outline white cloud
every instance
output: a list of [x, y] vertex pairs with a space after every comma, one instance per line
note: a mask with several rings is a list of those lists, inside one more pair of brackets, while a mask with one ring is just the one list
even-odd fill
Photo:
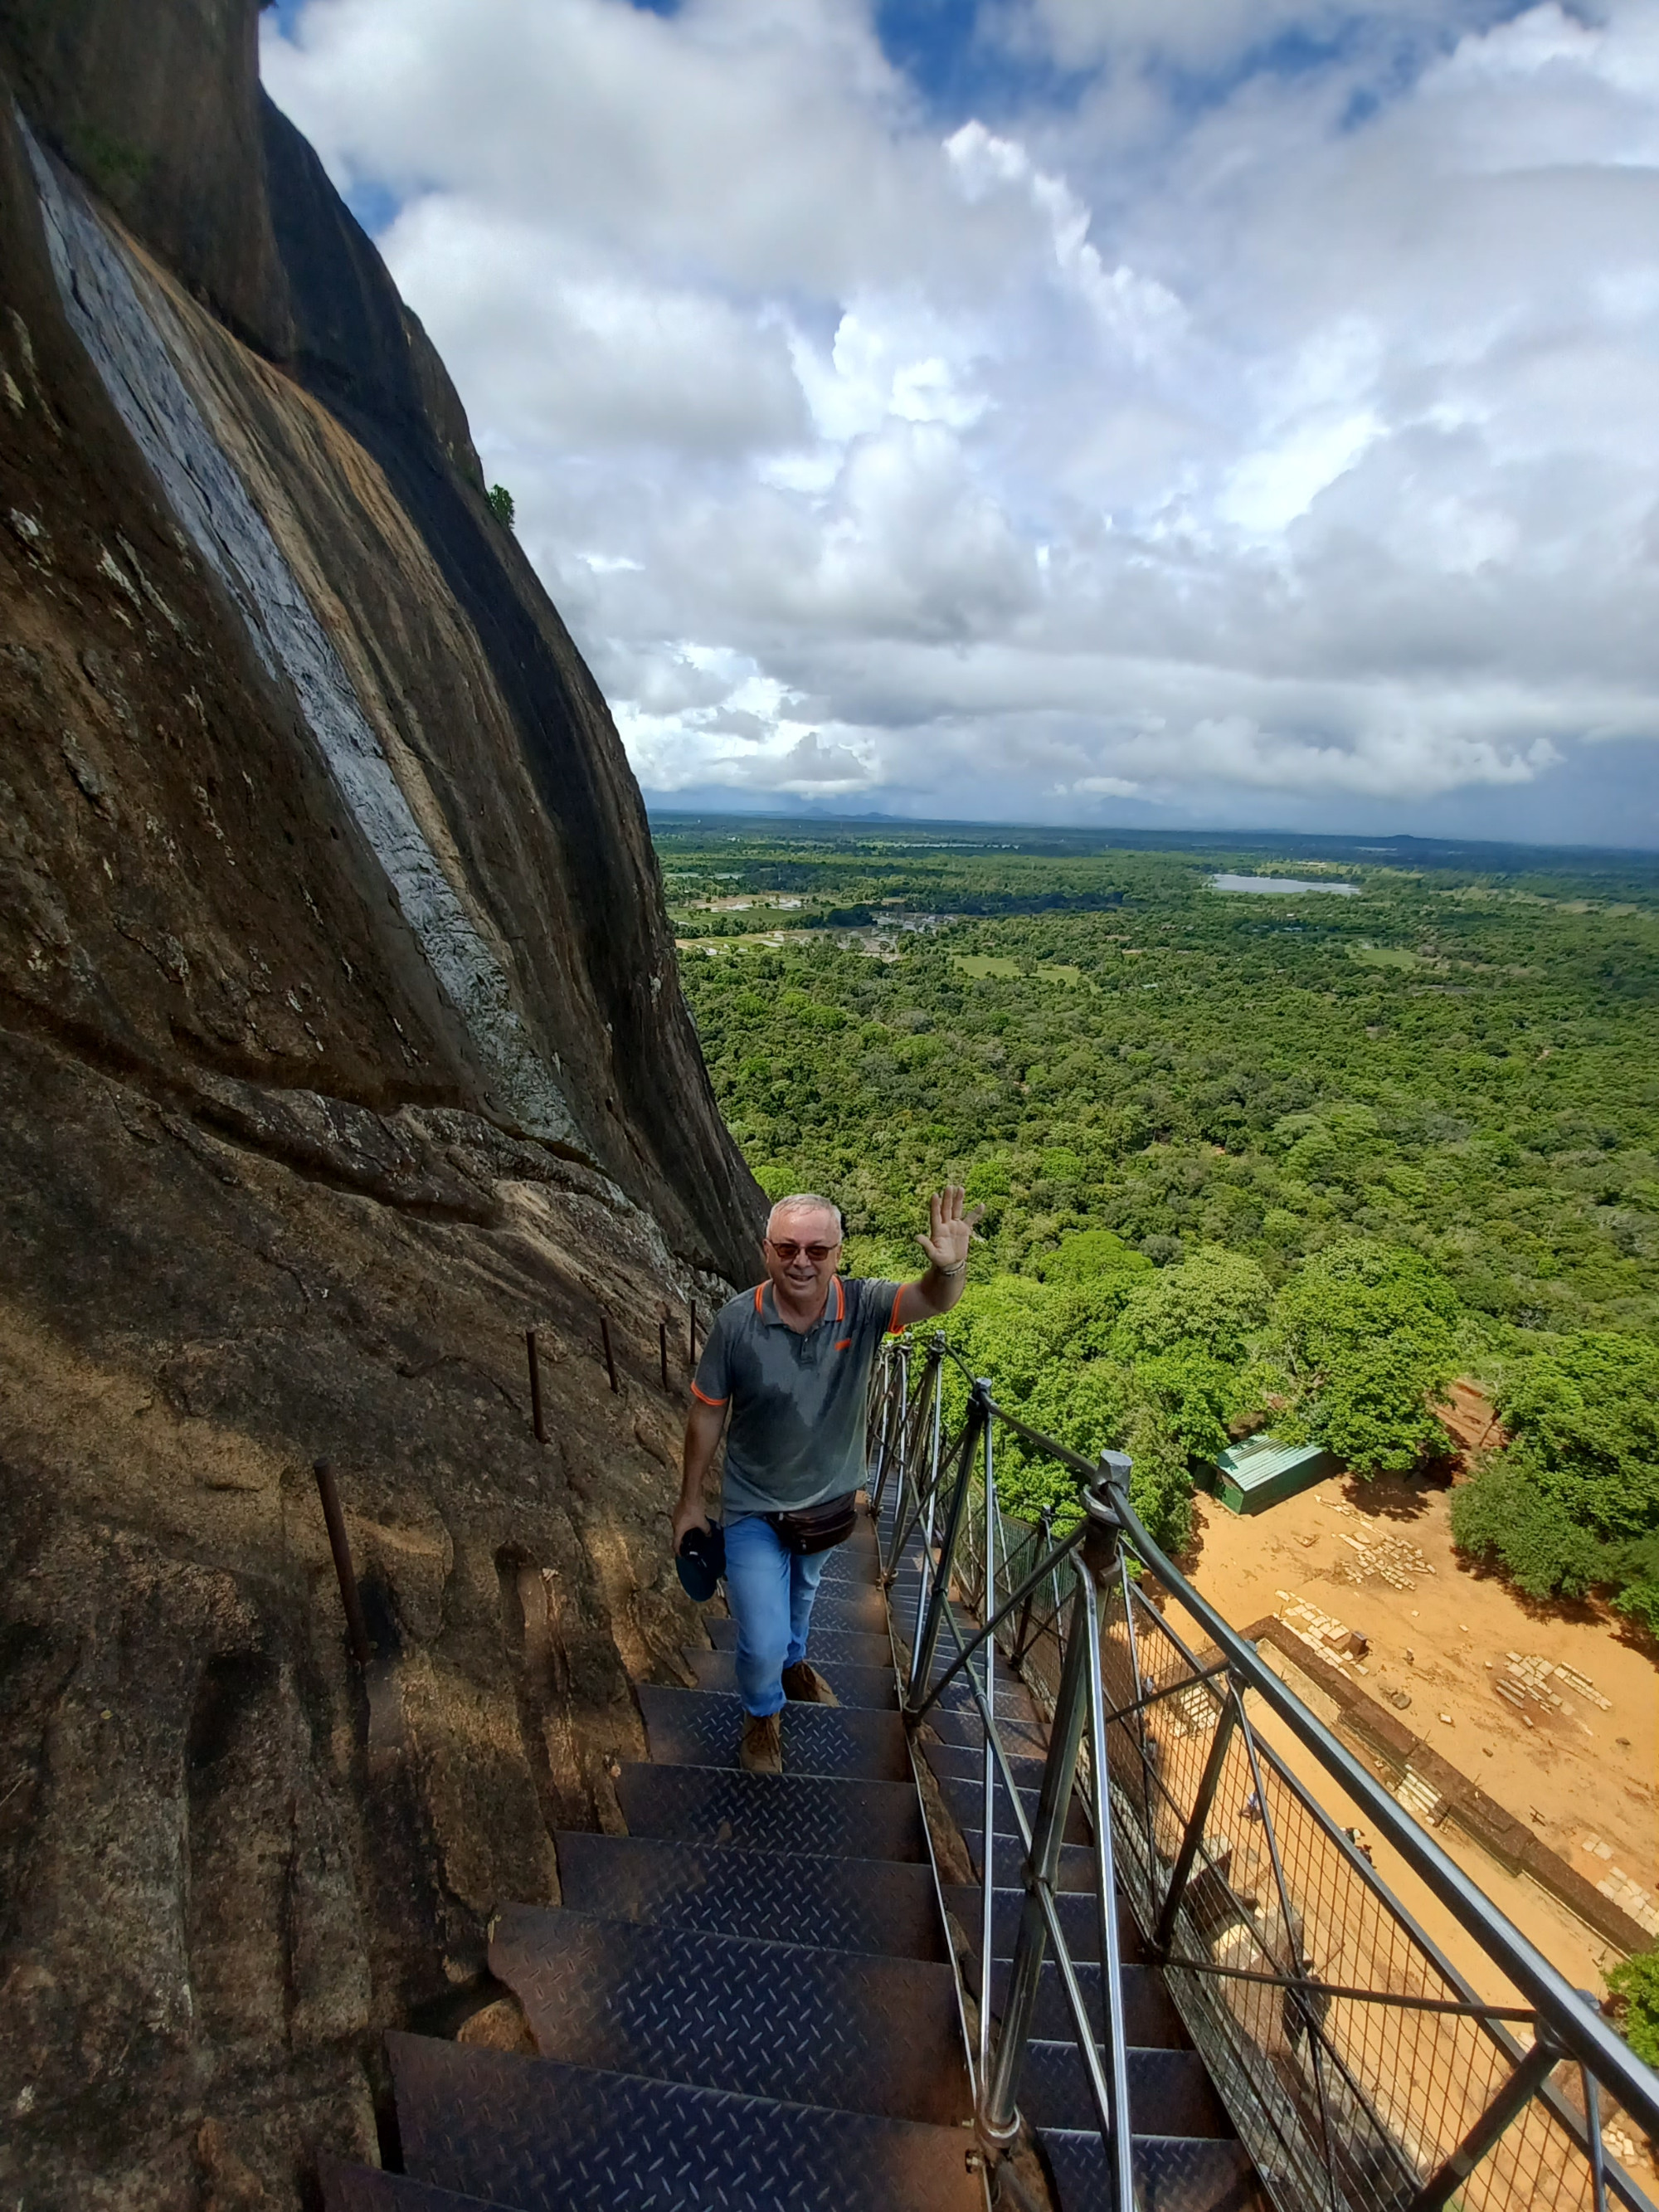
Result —
[[980, 36], [1008, 60], [1074, 72], [1063, 97], [945, 121], [883, 53], [866, 0], [689, 0], [668, 16], [618, 0], [308, 0], [292, 41], [264, 25], [266, 80], [344, 184], [398, 197], [383, 250], [457, 377], [489, 471], [514, 490], [522, 538], [599, 673], [647, 787], [848, 799], [933, 812], [1075, 813], [1130, 804], [1219, 818], [1395, 819], [1421, 828], [1484, 792], [1509, 826], [1659, 842], [1659, 798], [1640, 799], [1659, 701], [1659, 0], [1605, 0], [1595, 16], [1477, 0], [981, 1]]

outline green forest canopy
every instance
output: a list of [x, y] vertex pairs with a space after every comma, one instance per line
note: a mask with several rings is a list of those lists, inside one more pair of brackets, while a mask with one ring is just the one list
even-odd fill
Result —
[[[689, 1000], [723, 1110], [766, 1188], [827, 1188], [846, 1206], [857, 1269], [908, 1273], [926, 1190], [957, 1178], [988, 1211], [952, 1334], [1009, 1404], [1081, 1451], [1129, 1449], [1142, 1507], [1170, 1543], [1185, 1540], [1192, 1467], [1252, 1426], [1322, 1440], [1362, 1474], [1413, 1466], [1447, 1448], [1427, 1404], [1460, 1371], [1494, 1386], [1514, 1441], [1454, 1497], [1455, 1533], [1538, 1593], [1610, 1586], [1627, 1608], [1659, 1627], [1659, 865], [1643, 858], [1303, 841], [1194, 845], [1060, 833], [708, 822], [654, 825]], [[1358, 896], [1227, 894], [1211, 886], [1219, 870], [1352, 884]], [[1027, 1505], [1067, 1494], [1036, 1466], [1010, 1467]]]

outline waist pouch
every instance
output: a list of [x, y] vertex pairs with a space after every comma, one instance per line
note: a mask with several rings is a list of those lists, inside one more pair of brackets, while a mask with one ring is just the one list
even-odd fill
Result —
[[764, 1516], [785, 1550], [797, 1555], [808, 1555], [825, 1551], [844, 1541], [851, 1535], [856, 1524], [856, 1491], [836, 1496], [805, 1509], [769, 1513]]

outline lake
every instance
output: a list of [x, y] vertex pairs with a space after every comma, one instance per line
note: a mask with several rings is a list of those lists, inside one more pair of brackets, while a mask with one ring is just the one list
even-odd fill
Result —
[[1260, 893], [1281, 896], [1315, 892], [1322, 892], [1348, 896], [1358, 896], [1358, 887], [1351, 884], [1325, 881], [1307, 881], [1273, 877], [1245, 876], [1223, 873], [1211, 878], [1212, 887], [1222, 891]]

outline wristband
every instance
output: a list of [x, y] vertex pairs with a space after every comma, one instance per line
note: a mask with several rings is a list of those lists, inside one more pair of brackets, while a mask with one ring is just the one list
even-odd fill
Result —
[[965, 1272], [968, 1261], [964, 1261], [947, 1268], [940, 1266], [937, 1262], [933, 1263], [934, 1271], [947, 1278], [953, 1278]]

